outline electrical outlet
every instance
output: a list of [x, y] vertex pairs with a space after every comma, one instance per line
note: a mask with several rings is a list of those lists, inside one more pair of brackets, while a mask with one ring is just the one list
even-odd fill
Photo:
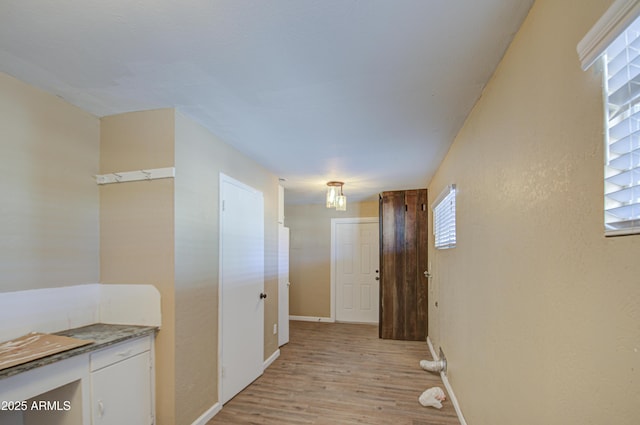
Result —
[[273, 327], [273, 334], [276, 335], [277, 333], [277, 324], [274, 324]]

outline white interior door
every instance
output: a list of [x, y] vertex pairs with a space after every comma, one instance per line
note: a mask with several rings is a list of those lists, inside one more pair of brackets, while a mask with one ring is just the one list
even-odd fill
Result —
[[278, 326], [278, 344], [281, 346], [289, 342], [289, 288], [290, 284], [289, 279], [289, 249], [290, 235], [289, 228], [283, 226], [279, 226], [279, 260], [278, 265], [279, 269], [278, 280], [279, 295], [278, 296], [279, 303], [278, 304], [279, 313]]
[[334, 263], [336, 294], [336, 320], [348, 322], [373, 323], [379, 323], [379, 232], [378, 222], [341, 222], [335, 222], [334, 249]]
[[264, 344], [264, 302], [262, 296], [264, 288], [264, 203], [262, 193], [227, 176], [221, 174], [220, 179], [220, 289], [221, 330], [220, 349], [221, 400], [224, 404], [263, 373]]

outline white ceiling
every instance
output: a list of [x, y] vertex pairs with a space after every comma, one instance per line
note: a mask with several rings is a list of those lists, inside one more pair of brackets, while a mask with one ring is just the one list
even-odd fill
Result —
[[375, 199], [380, 191], [425, 187], [439, 164], [528, 11], [534, 0], [86, 0], [1, 0], [0, 5], [0, 71], [55, 94], [97, 116], [173, 106], [209, 129], [213, 134], [285, 179], [287, 203], [321, 203], [328, 180], [342, 180], [349, 200]]

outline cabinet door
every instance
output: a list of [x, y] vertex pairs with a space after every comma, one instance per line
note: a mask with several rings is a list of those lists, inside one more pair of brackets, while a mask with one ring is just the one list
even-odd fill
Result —
[[151, 361], [150, 352], [147, 351], [91, 373], [92, 393], [92, 417], [94, 425], [148, 425], [153, 423], [151, 395]]

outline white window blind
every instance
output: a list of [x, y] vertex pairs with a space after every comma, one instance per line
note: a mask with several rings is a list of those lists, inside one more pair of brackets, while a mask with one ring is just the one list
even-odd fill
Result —
[[604, 55], [604, 86], [606, 102], [606, 145], [604, 197], [605, 233], [609, 235], [640, 233], [640, 19], [636, 19], [607, 48]]
[[450, 185], [438, 196], [433, 205], [433, 221], [435, 241], [435, 247], [438, 249], [444, 249], [456, 247], [456, 185]]

